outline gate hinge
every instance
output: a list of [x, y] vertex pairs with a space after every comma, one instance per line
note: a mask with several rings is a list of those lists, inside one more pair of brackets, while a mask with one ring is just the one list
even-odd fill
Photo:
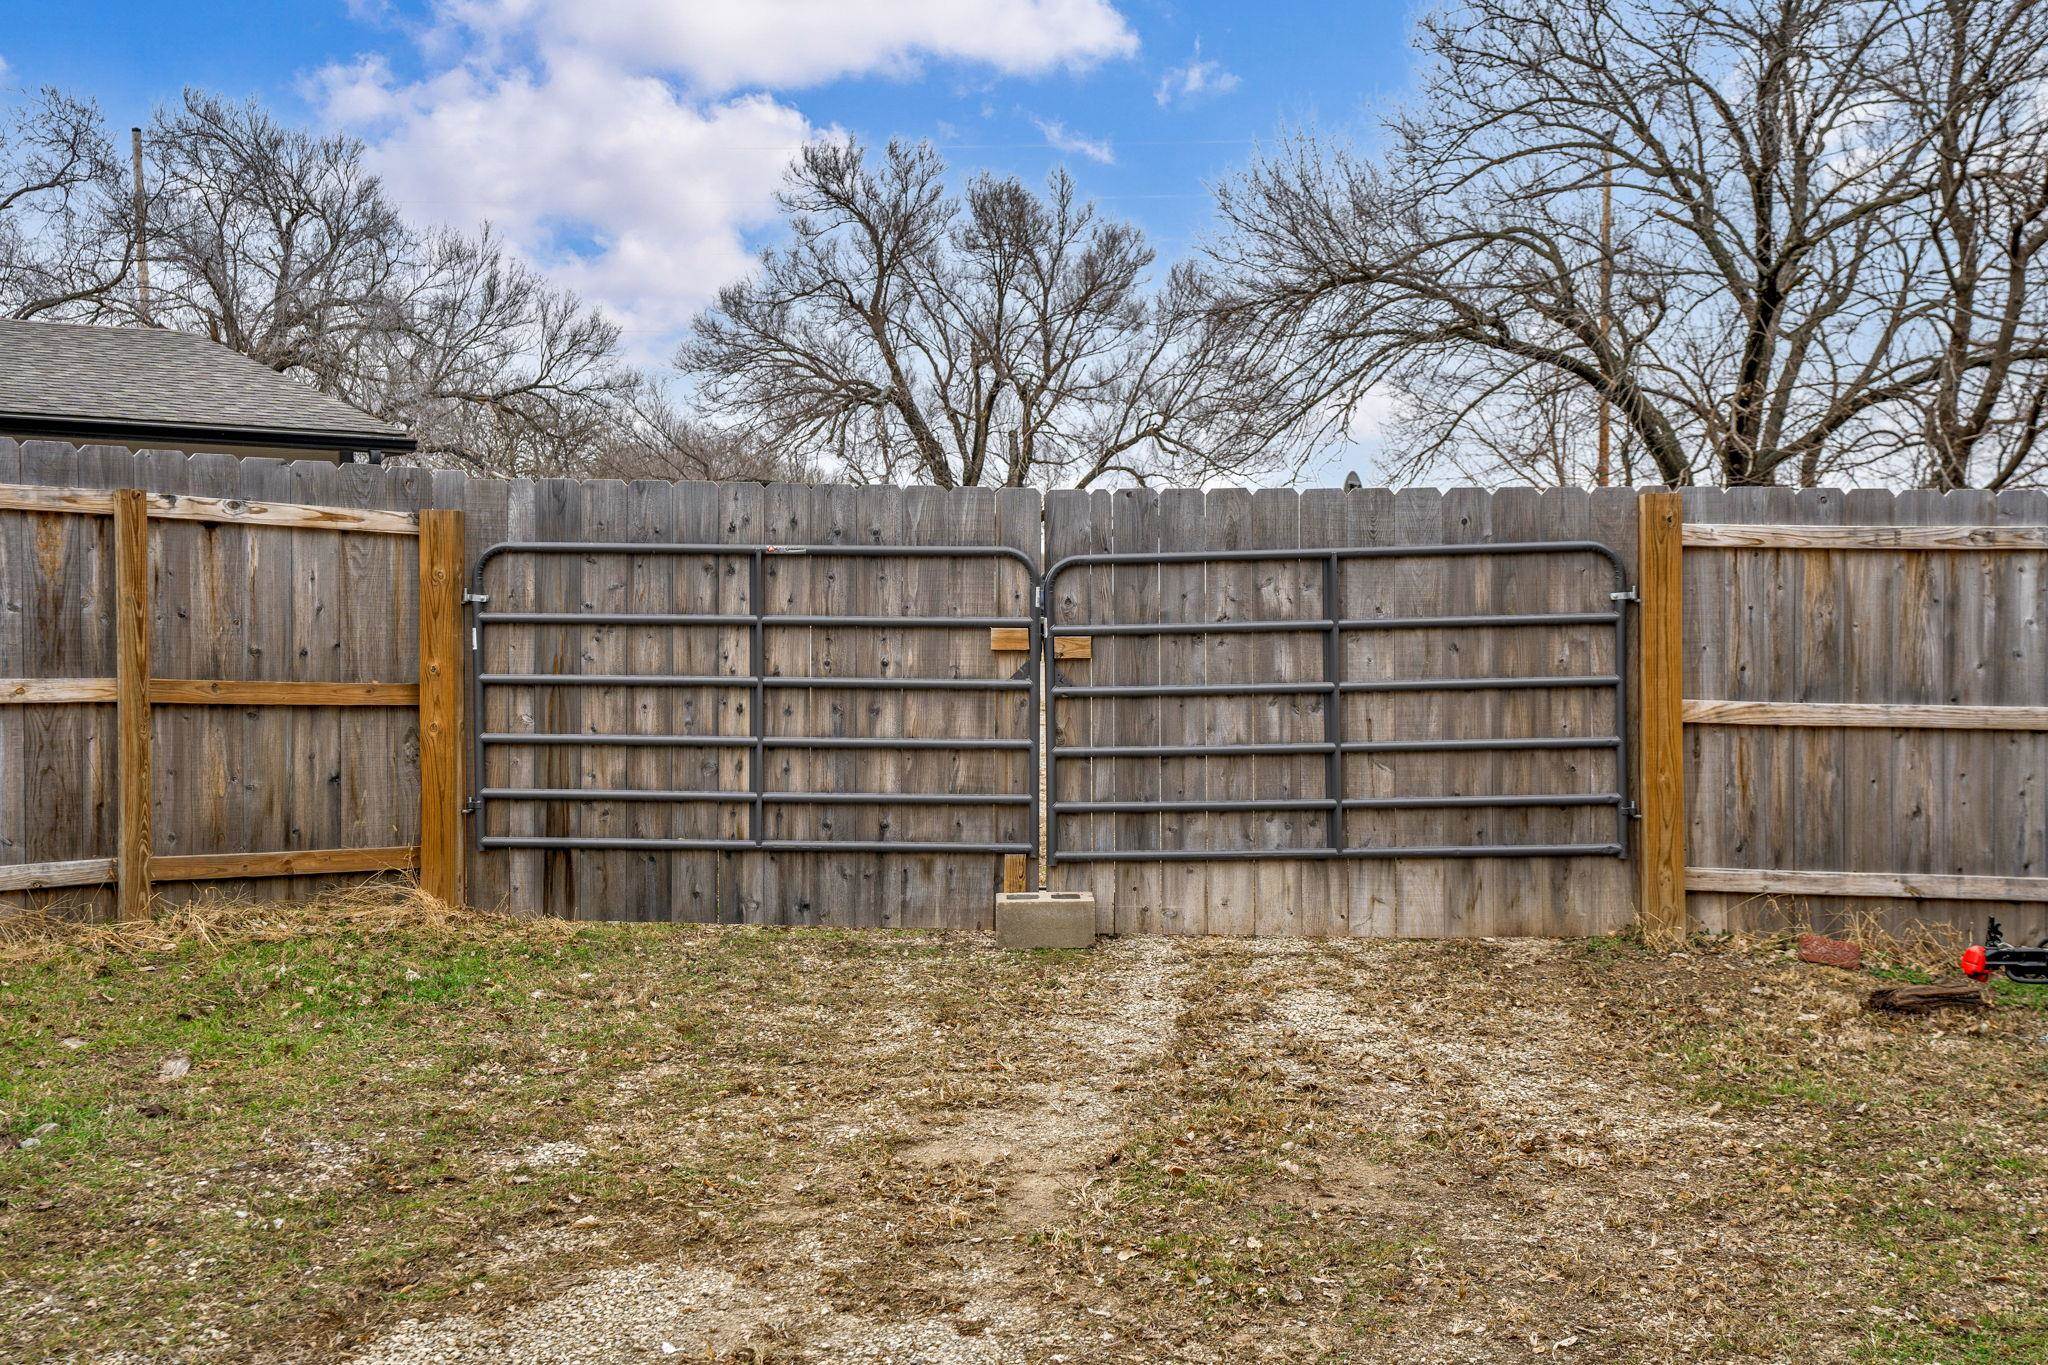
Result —
[[1610, 600], [1618, 601], [1641, 602], [1638, 593], [1633, 589], [1626, 590], [1609, 593]]
[[479, 801], [473, 797], [465, 801], [461, 809], [461, 813], [466, 816], [475, 815], [479, 808]]
[[1639, 820], [1643, 819], [1642, 810], [1638, 804], [1631, 801], [1623, 804], [1622, 813], [1631, 820]]
[[489, 594], [471, 593], [466, 592], [463, 596], [462, 600], [464, 604], [483, 604], [489, 601]]

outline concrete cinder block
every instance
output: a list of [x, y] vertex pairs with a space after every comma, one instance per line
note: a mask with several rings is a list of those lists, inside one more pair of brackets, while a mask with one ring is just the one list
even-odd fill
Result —
[[1005, 949], [1088, 948], [1094, 944], [1096, 925], [1096, 900], [1091, 892], [1033, 891], [1016, 893], [1001, 893], [996, 896], [995, 917], [998, 946]]

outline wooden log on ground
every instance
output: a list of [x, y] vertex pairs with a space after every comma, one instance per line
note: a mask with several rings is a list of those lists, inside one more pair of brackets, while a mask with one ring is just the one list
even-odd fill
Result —
[[1909, 984], [1877, 988], [1866, 1000], [1866, 1010], [1905, 1014], [1925, 1014], [1944, 1008], [1987, 1009], [1990, 1001], [1977, 982], [1959, 977], [1929, 984]]

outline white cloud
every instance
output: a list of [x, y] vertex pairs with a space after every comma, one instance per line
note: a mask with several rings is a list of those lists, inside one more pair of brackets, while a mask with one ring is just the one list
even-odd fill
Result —
[[773, 218], [773, 195], [792, 151], [815, 132], [802, 113], [763, 94], [710, 103], [690, 103], [655, 76], [629, 76], [580, 56], [565, 56], [540, 71], [455, 68], [414, 84], [395, 84], [384, 64], [373, 60], [321, 73], [322, 104], [332, 119], [369, 137], [376, 168], [396, 199], [417, 219], [469, 228], [486, 219], [554, 278], [604, 305], [634, 333], [670, 333], [750, 264], [742, 233]]
[[566, 42], [639, 70], [661, 70], [686, 79], [700, 92], [722, 92], [745, 87], [796, 88], [852, 75], [913, 75], [925, 59], [955, 60], [988, 67], [1003, 75], [1034, 75], [1135, 54], [1139, 40], [1110, 0], [681, 0], [444, 0], [445, 20], [499, 38], [530, 30], [544, 41]]
[[1066, 127], [1060, 120], [1048, 120], [1034, 117], [1033, 121], [1052, 148], [1066, 154], [1083, 156], [1103, 164], [1113, 164], [1115, 160], [1114, 148], [1107, 139], [1090, 138]]
[[1155, 100], [1162, 107], [1192, 103], [1208, 97], [1225, 94], [1237, 88], [1240, 83], [1239, 77], [1225, 69], [1218, 61], [1202, 59], [1200, 44], [1197, 39], [1193, 54], [1187, 63], [1167, 70], [1155, 91]]
[[[400, 78], [381, 54], [323, 68], [306, 90], [329, 124], [362, 135], [393, 197], [416, 219], [470, 230], [486, 219], [534, 263], [619, 317], [641, 358], [660, 359], [691, 315], [750, 266], [745, 234], [774, 220], [774, 192], [795, 149], [820, 132], [798, 108], [768, 91], [858, 74], [908, 75], [926, 60], [951, 60], [1015, 76], [1079, 67], [1134, 52], [1138, 42], [1110, 0], [686, 0], [439, 0], [428, 23], [406, 30], [426, 71], [418, 79]], [[1109, 146], [1041, 124], [1056, 147], [1108, 161]]]

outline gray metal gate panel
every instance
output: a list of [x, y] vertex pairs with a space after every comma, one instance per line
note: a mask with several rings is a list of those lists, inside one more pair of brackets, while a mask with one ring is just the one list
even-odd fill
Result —
[[[1626, 856], [1632, 809], [1627, 799], [1626, 606], [1633, 597], [1622, 560], [1610, 547], [1592, 540], [1466, 544], [1094, 553], [1067, 556], [1050, 566], [1044, 577], [1042, 613], [1049, 659], [1054, 638], [1086, 636], [1292, 632], [1320, 632], [1324, 639], [1322, 680], [1308, 683], [1048, 685], [1048, 705], [1067, 699], [1323, 694], [1326, 732], [1323, 742], [1081, 746], [1058, 744], [1056, 728], [1048, 725], [1047, 764], [1098, 759], [1325, 754], [1324, 797], [1185, 801], [1061, 801], [1049, 791], [1045, 799], [1048, 864], [1080, 862], [1439, 857]], [[1561, 553], [1589, 553], [1607, 560], [1614, 572], [1611, 610], [1346, 618], [1342, 612], [1342, 564], [1349, 559], [1516, 556]], [[1195, 564], [1221, 561], [1322, 561], [1324, 617], [1203, 622], [1062, 622], [1054, 619], [1055, 583], [1064, 572], [1098, 566]], [[1341, 677], [1345, 632], [1482, 627], [1600, 625], [1614, 631], [1615, 674], [1349, 680]], [[1615, 697], [1616, 733], [1602, 736], [1468, 737], [1434, 740], [1346, 741], [1342, 732], [1342, 695], [1379, 692], [1536, 688], [1611, 688]], [[1344, 759], [1358, 753], [1606, 749], [1616, 752], [1616, 790], [1589, 793], [1345, 798]], [[1567, 807], [1614, 806], [1615, 838], [1605, 843], [1347, 846], [1344, 836], [1345, 811], [1499, 807]], [[1327, 815], [1325, 844], [1314, 847], [1062, 850], [1058, 844], [1060, 816], [1105, 813], [1216, 813], [1322, 809]]]
[[[764, 563], [769, 556], [1011, 559], [1024, 568], [1034, 602], [1041, 586], [1034, 562], [1010, 546], [767, 546], [609, 542], [506, 542], [491, 546], [478, 557], [469, 590], [473, 791], [471, 836], [475, 849], [701, 850], [918, 854], [955, 853], [1034, 854], [1039, 796], [1040, 633], [1038, 616], [885, 616], [778, 614], [762, 611]], [[509, 554], [747, 558], [749, 611], [738, 613], [676, 613], [489, 611], [483, 576], [492, 561]], [[816, 626], [931, 629], [1024, 628], [1030, 638], [1024, 676], [1008, 678], [799, 677], [764, 672], [766, 630]], [[748, 671], [743, 674], [652, 675], [484, 672], [483, 640], [490, 627], [512, 625], [749, 627]], [[550, 687], [743, 687], [751, 689], [751, 735], [484, 732], [484, 690], [493, 686]], [[1020, 693], [1027, 709], [1029, 739], [1016, 740], [977, 736], [903, 738], [767, 735], [765, 693], [784, 688], [996, 691]], [[790, 747], [825, 749], [942, 749], [1015, 751], [1027, 754], [1026, 790], [1021, 793], [936, 793], [765, 791], [765, 750]], [[483, 785], [486, 749], [503, 745], [543, 745], [740, 748], [749, 750], [749, 789], [659, 790], [600, 788], [495, 787]], [[765, 832], [768, 804], [821, 804], [1025, 806], [1032, 833], [1018, 842], [988, 843], [768, 839]], [[749, 838], [593, 838], [486, 834], [490, 802], [585, 801], [749, 804]]]

